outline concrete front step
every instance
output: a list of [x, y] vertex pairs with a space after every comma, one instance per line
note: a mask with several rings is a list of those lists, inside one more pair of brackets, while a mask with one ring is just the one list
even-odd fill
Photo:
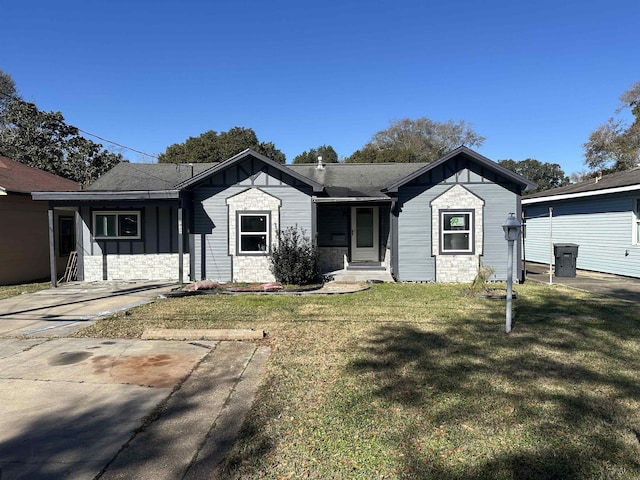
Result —
[[395, 281], [389, 272], [385, 270], [366, 270], [358, 269], [354, 270], [348, 269], [346, 270], [340, 270], [329, 273], [328, 276], [332, 278], [334, 282], [349, 283], [364, 283], [368, 281], [381, 282], [393, 282]]

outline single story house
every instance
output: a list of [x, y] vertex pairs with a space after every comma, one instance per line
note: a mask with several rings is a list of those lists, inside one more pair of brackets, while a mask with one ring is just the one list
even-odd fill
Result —
[[49, 278], [53, 266], [56, 275], [61, 275], [64, 271], [69, 253], [74, 248], [73, 233], [73, 215], [68, 215], [64, 209], [57, 209], [51, 221], [56, 225], [57, 242], [51, 264], [49, 254], [48, 209], [46, 204], [32, 200], [31, 193], [39, 191], [71, 191], [79, 189], [79, 185], [72, 181], [25, 165], [0, 155], [0, 285], [10, 285]]
[[555, 263], [553, 244], [569, 243], [578, 245], [576, 268], [633, 277], [640, 277], [640, 167], [630, 170], [597, 177], [581, 182], [533, 194], [522, 200], [526, 223], [525, 252], [527, 261], [543, 263]]
[[[223, 162], [212, 164], [119, 164], [84, 191], [35, 193], [33, 199], [47, 201], [51, 212], [74, 210], [79, 280], [146, 279], [201, 280], [261, 282], [272, 280], [268, 254], [280, 230], [297, 225], [319, 246], [319, 269], [326, 273], [352, 268], [386, 270], [398, 281], [472, 282], [481, 262], [495, 269], [495, 280], [506, 279], [507, 247], [501, 226], [510, 212], [521, 213], [521, 193], [535, 184], [465, 147], [460, 147], [433, 163], [343, 164], [283, 165], [248, 149]], [[515, 262], [515, 278], [521, 278], [520, 262]]]

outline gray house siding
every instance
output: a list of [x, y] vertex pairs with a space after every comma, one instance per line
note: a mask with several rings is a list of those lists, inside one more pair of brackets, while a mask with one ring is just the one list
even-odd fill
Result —
[[[507, 280], [507, 243], [504, 239], [502, 225], [510, 212], [518, 213], [519, 197], [513, 191], [495, 183], [471, 170], [464, 169], [449, 176], [436, 185], [430, 184], [430, 180], [443, 178], [442, 172], [432, 172], [430, 178], [418, 178], [415, 182], [400, 189], [398, 193], [398, 204], [399, 212], [397, 222], [397, 267], [396, 278], [401, 281], [436, 281], [436, 262], [431, 249], [432, 235], [431, 218], [432, 214], [431, 201], [444, 193], [454, 185], [459, 184], [484, 201], [483, 214], [483, 240], [481, 262], [495, 270], [492, 280]], [[519, 266], [514, 264], [514, 278], [519, 278]]]
[[[614, 195], [603, 195], [587, 198], [539, 203], [524, 206], [526, 222], [525, 255], [527, 261], [543, 263], [555, 262], [552, 249], [554, 243], [573, 243], [579, 245], [576, 268], [634, 277], [640, 277], [640, 247], [634, 233], [635, 219], [633, 210], [635, 199], [640, 198], [639, 194], [623, 193]], [[552, 237], [550, 236], [549, 219], [549, 206], [553, 206]]]
[[250, 159], [216, 174], [194, 188], [193, 199], [193, 217], [190, 242], [194, 247], [193, 263], [195, 279], [210, 279], [218, 281], [231, 281], [234, 276], [232, 259], [228, 242], [236, 240], [229, 240], [229, 210], [226, 200], [251, 188], [258, 188], [263, 192], [281, 201], [279, 230], [296, 225], [305, 230], [307, 237], [312, 235], [311, 209], [312, 211], [311, 190], [297, 183], [293, 178], [254, 159]]

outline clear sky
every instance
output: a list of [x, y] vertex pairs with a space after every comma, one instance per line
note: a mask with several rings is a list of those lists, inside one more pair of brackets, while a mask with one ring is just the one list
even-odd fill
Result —
[[[325, 144], [333, 146], [341, 158], [349, 155], [395, 119], [427, 117], [435, 121], [464, 120], [487, 139], [478, 152], [494, 160], [531, 158], [560, 164], [567, 174], [584, 168], [582, 146], [591, 131], [616, 113], [619, 95], [640, 78], [640, 5], [637, 0], [506, 0], [392, 1], [212, 0], [0, 0], [1, 35], [0, 68], [12, 76], [21, 95], [44, 110], [61, 111], [68, 124], [153, 155], [208, 130], [225, 131], [235, 126], [254, 128], [260, 141], [272, 141], [291, 161], [298, 153]], [[134, 152], [122, 151], [130, 161], [155, 161]]]

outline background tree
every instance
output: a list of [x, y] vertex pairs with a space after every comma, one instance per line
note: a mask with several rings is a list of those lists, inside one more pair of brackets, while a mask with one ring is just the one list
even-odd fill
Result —
[[15, 97], [10, 100], [1, 115], [0, 128], [0, 154], [32, 167], [53, 173], [86, 185], [90, 183], [123, 159], [121, 155], [112, 153], [102, 148], [102, 144], [97, 144], [79, 135], [79, 129], [65, 123], [64, 118], [60, 112], [45, 112], [38, 109], [34, 104]]
[[624, 120], [617, 118], [610, 118], [606, 124], [601, 125], [590, 134], [588, 142], [583, 145], [585, 153], [585, 163], [591, 171], [600, 171], [604, 173], [629, 169], [635, 167], [640, 160], [640, 82], [636, 82], [626, 91], [620, 97], [622, 105], [615, 113], [619, 113], [629, 107], [634, 117], [633, 123], [629, 126]]
[[[11, 76], [5, 73], [0, 69], [0, 122], [2, 122], [8, 104], [18, 96], [15, 84]], [[3, 125], [0, 123], [0, 127]]]
[[229, 131], [220, 133], [210, 130], [203, 133], [197, 137], [190, 137], [183, 143], [169, 146], [164, 153], [159, 155], [158, 159], [159, 163], [188, 163], [221, 162], [237, 154], [246, 149], [250, 148], [263, 155], [280, 163], [285, 163], [286, 159], [284, 153], [277, 149], [272, 142], [259, 142], [256, 134], [251, 128], [233, 127]]
[[298, 155], [293, 159], [292, 164], [317, 163], [318, 157], [321, 156], [323, 163], [338, 163], [338, 156], [336, 152], [332, 146], [323, 145], [316, 148], [313, 148]]
[[520, 175], [537, 184], [537, 189], [525, 192], [525, 195], [566, 185], [570, 183], [569, 177], [567, 177], [559, 164], [543, 162], [531, 158], [520, 161], [515, 161], [510, 159], [497, 161], [500, 165]]
[[344, 161], [349, 162], [366, 162], [370, 163], [391, 162], [432, 162], [459, 146], [480, 147], [484, 141], [484, 137], [477, 134], [467, 122], [463, 121], [455, 122], [451, 120], [444, 122], [433, 121], [425, 117], [414, 119], [405, 119], [392, 121], [387, 129], [377, 132], [363, 148], [357, 151]]

